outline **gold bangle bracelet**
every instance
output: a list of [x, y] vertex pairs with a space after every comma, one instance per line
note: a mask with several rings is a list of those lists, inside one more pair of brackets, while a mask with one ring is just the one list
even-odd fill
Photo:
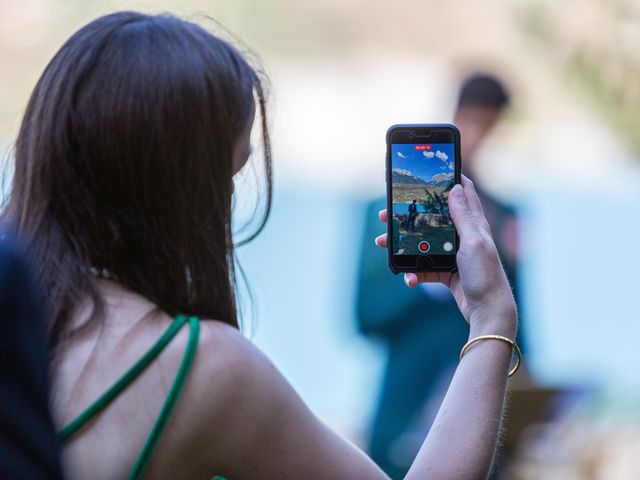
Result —
[[508, 343], [516, 354], [516, 360], [514, 365], [508, 373], [508, 377], [514, 375], [519, 368], [521, 364], [522, 359], [522, 355], [519, 347], [515, 341], [510, 339], [507, 337], [499, 335], [483, 335], [474, 338], [468, 341], [462, 348], [460, 354], [460, 361], [472, 345], [482, 340], [499, 340]]

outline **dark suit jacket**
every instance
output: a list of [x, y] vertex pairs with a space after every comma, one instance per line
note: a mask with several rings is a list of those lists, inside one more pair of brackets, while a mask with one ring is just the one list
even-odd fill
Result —
[[58, 439], [50, 415], [48, 404], [48, 357], [46, 345], [46, 335], [41, 303], [36, 299], [36, 295], [24, 257], [15, 243], [4, 237], [0, 242], [0, 479], [62, 479], [59, 461]]

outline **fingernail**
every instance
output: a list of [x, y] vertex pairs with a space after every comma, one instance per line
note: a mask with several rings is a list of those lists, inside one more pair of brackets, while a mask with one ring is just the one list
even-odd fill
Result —
[[455, 184], [451, 191], [452, 195], [457, 198], [460, 199], [464, 198], [463, 197], [463, 186], [462, 188], [461, 184]]
[[408, 287], [412, 287], [412, 281], [415, 277], [415, 275], [410, 273], [406, 274], [405, 275], [405, 279], [404, 277], [405, 283]]

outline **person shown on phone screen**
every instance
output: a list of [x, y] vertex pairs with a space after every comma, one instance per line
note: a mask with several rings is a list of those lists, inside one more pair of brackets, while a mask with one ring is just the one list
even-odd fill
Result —
[[[388, 353], [380, 395], [372, 424], [369, 451], [373, 459], [393, 478], [400, 478], [409, 468], [431, 423], [455, 367], [460, 346], [466, 339], [465, 325], [454, 300], [448, 291], [437, 284], [427, 284], [415, 289], [406, 289], [401, 277], [395, 277], [388, 269], [384, 252], [378, 251], [370, 246], [369, 239], [378, 227], [371, 218], [380, 209], [385, 208], [385, 199], [381, 198], [368, 204], [366, 224], [362, 238], [361, 257], [358, 277], [356, 310], [359, 328], [364, 334], [384, 340]], [[464, 80], [460, 89], [453, 122], [461, 129], [462, 174], [475, 178], [476, 164], [476, 153], [503, 115], [509, 105], [509, 95], [502, 82], [492, 75], [474, 74]], [[495, 238], [497, 248], [511, 284], [514, 288], [517, 253], [517, 224], [514, 210], [491, 196], [476, 181], [476, 187]], [[406, 231], [411, 231], [417, 209], [415, 200], [409, 207]]]
[[415, 220], [417, 216], [417, 209], [416, 200], [414, 199], [410, 205], [409, 203], [408, 210], [407, 231], [415, 232]]

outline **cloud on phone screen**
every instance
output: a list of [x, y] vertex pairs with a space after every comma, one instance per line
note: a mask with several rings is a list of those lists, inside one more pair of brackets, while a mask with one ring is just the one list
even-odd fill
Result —
[[435, 156], [444, 162], [446, 162], [448, 159], [448, 155], [445, 153], [439, 150], [437, 150], [435, 154]]

